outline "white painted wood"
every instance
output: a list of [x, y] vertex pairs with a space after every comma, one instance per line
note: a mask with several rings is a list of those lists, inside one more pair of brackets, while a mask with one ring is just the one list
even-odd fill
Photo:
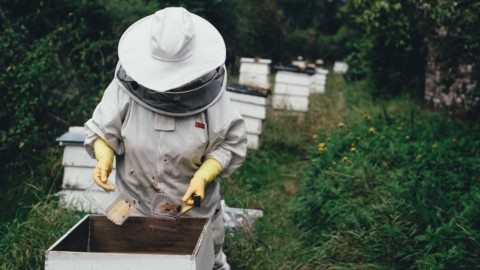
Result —
[[270, 69], [268, 64], [242, 62], [240, 66], [240, 73], [252, 73], [262, 75], [266, 75], [270, 74]]
[[240, 60], [241, 63], [252, 63], [267, 64], [271, 64], [272, 60], [268, 59], [256, 58], [250, 58], [242, 57]]
[[267, 75], [258, 74], [254, 73], [240, 73], [239, 78], [239, 83], [241, 84], [245, 84], [247, 85], [251, 83], [263, 85], [267, 85], [269, 84], [269, 80]]
[[56, 141], [58, 141], [60, 146], [70, 145], [74, 145], [78, 146], [83, 145], [86, 136], [85, 131], [83, 126], [72, 126], [71, 128], [70, 126], [68, 132], [64, 133], [60, 137], [56, 138]]
[[[90, 157], [83, 146], [84, 145], [80, 146], [66, 145], [64, 151], [62, 163], [63, 166], [70, 166], [91, 167], [95, 167], [97, 163], [96, 159]], [[115, 169], [115, 161], [113, 165]]]
[[272, 105], [274, 109], [285, 110], [289, 110], [302, 112], [306, 112], [308, 109], [308, 97], [291, 96], [285, 95], [275, 94], [272, 101]]
[[[85, 190], [63, 190], [58, 193], [59, 197], [59, 202], [62, 207], [76, 210], [85, 212], [96, 213], [100, 213], [101, 211], [97, 209], [97, 207], [92, 204], [85, 196]], [[92, 196], [93, 196], [99, 200], [105, 195], [99, 193], [101, 192], [95, 193], [97, 192], [92, 192]]]
[[311, 81], [314, 82], [320, 82], [318, 81], [324, 82], [326, 81], [327, 75], [325, 74], [315, 74], [311, 76]]
[[[92, 174], [95, 167], [86, 167], [68, 166], [64, 166], [64, 172], [62, 186], [63, 189], [73, 189], [82, 190], [88, 188], [93, 182]], [[115, 184], [116, 176], [115, 178], [116, 172], [114, 168], [109, 176], [108, 181]]]
[[348, 64], [344, 62], [336, 61], [333, 68], [334, 73], [344, 74], [345, 73], [348, 71]]
[[310, 85], [310, 76], [307, 74], [303, 73], [299, 73], [283, 71], [279, 71], [276, 73], [275, 80], [275, 84], [281, 83], [308, 86]]
[[173, 269], [177, 270], [209, 270], [213, 268], [214, 262], [213, 239], [212, 241], [211, 225], [209, 219], [205, 226], [193, 254], [187, 255], [153, 254], [131, 253], [116, 253], [112, 252], [108, 253], [94, 252], [72, 252], [52, 250], [89, 216], [86, 216], [65, 234], [53, 245], [46, 251], [45, 258], [45, 270], [134, 270], [169, 270]]
[[239, 83], [242, 84], [248, 84], [252, 83], [264, 85], [269, 85], [269, 80], [268, 76], [270, 73], [270, 66], [271, 60], [267, 59], [241, 58], [240, 64], [240, 68]]
[[263, 131], [263, 120], [246, 116], [243, 117], [243, 118], [245, 122], [246, 126], [247, 133], [255, 134], [257, 135], [261, 135]]
[[258, 105], [266, 106], [269, 104], [270, 100], [269, 98], [265, 97], [251, 95], [238, 93], [230, 91], [227, 91], [228, 94], [231, 100], [236, 101]]
[[311, 84], [310, 91], [312, 93], [325, 93], [325, 85], [317, 84], [313, 84], [312, 86]]
[[242, 116], [247, 116], [260, 119], [265, 119], [266, 117], [266, 109], [264, 106], [252, 104], [247, 103], [239, 102], [232, 100], [232, 104]]
[[304, 97], [308, 97], [310, 92], [309, 87], [309, 86], [300, 85], [283, 83], [277, 82], [275, 85], [274, 91], [274, 95], [280, 94], [282, 95], [299, 96]]
[[301, 68], [305, 68], [307, 66], [307, 62], [302, 60], [295, 60], [290, 63], [293, 65]]
[[251, 134], [247, 133], [247, 148], [256, 150], [257, 149], [260, 147], [261, 143], [261, 136], [255, 134]]
[[322, 68], [316, 68], [315, 70], [317, 74], [321, 74], [326, 75], [330, 72], [326, 69]]

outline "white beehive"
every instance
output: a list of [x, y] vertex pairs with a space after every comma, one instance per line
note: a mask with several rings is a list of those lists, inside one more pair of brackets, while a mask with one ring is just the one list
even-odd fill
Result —
[[305, 73], [284, 71], [277, 71], [275, 78], [275, 83], [273, 95], [272, 99], [272, 105], [274, 109], [279, 110], [283, 110], [301, 112], [306, 112], [308, 109], [308, 101], [310, 90], [310, 85], [311, 81], [309, 75]]
[[348, 70], [348, 64], [344, 62], [335, 61], [333, 69], [334, 73], [343, 74], [345, 74]]
[[214, 254], [210, 218], [181, 218], [179, 223], [172, 221], [149, 217], [130, 217], [119, 227], [103, 216], [89, 215], [81, 220], [46, 251], [45, 258], [45, 270], [63, 270], [67, 269], [78, 270], [168, 270], [172, 269], [181, 270], [203, 270], [212, 269], [214, 264]]
[[[79, 210], [92, 210], [91, 204], [84, 195], [86, 190], [94, 183], [92, 175], [94, 169], [97, 163], [97, 161], [89, 156], [84, 148], [85, 132], [83, 127], [74, 126], [69, 128], [68, 132], [56, 139], [60, 145], [65, 147], [62, 162], [63, 167], [64, 165], [64, 174], [62, 184], [62, 191], [59, 192], [60, 200], [60, 204], [65, 207], [69, 207]], [[114, 168], [108, 179], [111, 183], [115, 184], [115, 161], [114, 163]]]
[[253, 149], [258, 149], [261, 144], [261, 136], [263, 132], [264, 122], [267, 115], [267, 106], [269, 103], [269, 99], [268, 95], [261, 95], [263, 94], [248, 91], [246, 86], [230, 84], [227, 87], [227, 92], [233, 105], [244, 119], [246, 125], [248, 145], [248, 148]]
[[311, 93], [323, 93], [325, 92], [326, 80], [328, 72], [328, 70], [321, 68], [317, 68], [315, 69], [316, 73], [315, 74], [311, 76], [311, 82], [310, 89]]
[[239, 83], [242, 84], [247, 85], [251, 84], [263, 86], [269, 86], [269, 81], [270, 67], [271, 61], [270, 59], [250, 58], [241, 58], [240, 62], [240, 66]]

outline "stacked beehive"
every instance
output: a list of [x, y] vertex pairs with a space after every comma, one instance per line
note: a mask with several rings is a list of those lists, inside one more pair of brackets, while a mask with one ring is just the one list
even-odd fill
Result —
[[273, 95], [272, 106], [275, 110], [281, 110], [297, 112], [306, 112], [308, 109], [308, 102], [310, 91], [311, 77], [310, 79], [311, 69], [301, 69], [295, 66], [290, 67], [274, 66], [277, 71], [275, 78], [275, 83]]
[[[60, 145], [65, 147], [63, 157], [62, 164], [64, 167], [64, 174], [62, 184], [62, 191], [59, 192], [60, 198], [60, 204], [65, 207], [68, 207], [80, 210], [91, 210], [92, 208], [91, 204], [84, 195], [86, 191], [93, 183], [92, 173], [96, 165], [97, 161], [89, 156], [84, 148], [85, 132], [83, 127], [77, 127], [70, 127], [68, 131], [56, 139]], [[114, 184], [115, 184], [115, 162], [114, 164], [114, 169], [108, 180]]]
[[344, 62], [336, 61], [333, 68], [334, 73], [343, 74], [345, 74], [348, 70], [348, 64]]
[[248, 148], [253, 149], [258, 149], [261, 144], [261, 137], [267, 113], [267, 106], [269, 103], [269, 97], [268, 93], [249, 90], [247, 85], [233, 84], [227, 84], [227, 88], [229, 96], [233, 105], [242, 116], [245, 122], [247, 131]]
[[325, 91], [326, 80], [328, 72], [328, 70], [323, 68], [318, 67], [316, 68], [315, 69], [315, 74], [311, 76], [311, 82], [310, 89], [311, 93], [324, 93]]
[[241, 58], [239, 84], [230, 84], [226, 86], [231, 100], [234, 106], [239, 112], [245, 120], [247, 130], [248, 148], [253, 149], [258, 149], [261, 144], [261, 137], [263, 130], [264, 123], [267, 113], [267, 105], [269, 104], [270, 82], [269, 84], [270, 67], [271, 59], [249, 58]]
[[240, 63], [240, 68], [239, 83], [241, 84], [254, 86], [265, 87], [269, 88], [269, 79], [268, 77], [270, 73], [270, 67], [271, 61], [270, 59], [252, 58], [241, 58]]

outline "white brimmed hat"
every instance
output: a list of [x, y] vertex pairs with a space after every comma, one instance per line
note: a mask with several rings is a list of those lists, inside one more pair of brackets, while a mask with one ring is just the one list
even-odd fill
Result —
[[126, 30], [119, 41], [118, 52], [120, 63], [130, 77], [143, 86], [155, 91], [162, 92], [179, 87], [211, 71], [224, 64], [226, 57], [226, 51], [225, 44], [221, 35], [214, 26], [204, 19], [180, 7], [170, 7], [161, 10], [134, 23]]

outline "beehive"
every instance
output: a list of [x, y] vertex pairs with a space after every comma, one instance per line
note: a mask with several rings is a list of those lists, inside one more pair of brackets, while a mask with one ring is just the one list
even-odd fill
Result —
[[[65, 207], [68, 207], [80, 210], [89, 210], [92, 208], [90, 203], [84, 196], [85, 190], [90, 187], [93, 183], [92, 173], [96, 165], [97, 161], [89, 156], [84, 148], [85, 132], [83, 127], [77, 126], [73, 126], [65, 133], [60, 136], [56, 140], [64, 149], [62, 164], [64, 167], [64, 174], [62, 184], [62, 191], [59, 192], [60, 204]], [[114, 163], [114, 168], [108, 179], [109, 182], [115, 184], [115, 161]]]
[[277, 110], [282, 110], [300, 112], [306, 112], [308, 109], [308, 102], [310, 91], [310, 77], [308, 74], [299, 72], [292, 72], [279, 70], [276, 74], [275, 79], [274, 93], [272, 99], [272, 107]]
[[270, 73], [270, 65], [271, 61], [270, 59], [250, 58], [241, 58], [240, 62], [240, 66], [239, 83], [245, 85], [252, 84], [265, 85], [269, 85], [269, 81], [268, 77]]
[[323, 93], [325, 92], [326, 80], [328, 72], [328, 70], [321, 68], [316, 68], [315, 70], [315, 74], [311, 76], [311, 80], [310, 91], [312, 93]]
[[125, 270], [129, 269], [142, 270], [166, 270], [174, 269], [178, 270], [213, 269], [214, 255], [210, 218], [181, 218], [178, 226], [175, 221], [171, 221], [148, 217], [129, 217], [122, 226], [115, 225], [104, 216], [92, 215], [87, 215], [74, 226], [46, 251], [45, 260], [45, 270], [63, 270], [67, 269], [78, 270], [84, 269], [93, 270]]
[[348, 70], [348, 63], [337, 61], [335, 61], [333, 69], [334, 73], [343, 74], [345, 74]]
[[246, 125], [248, 145], [248, 149], [258, 149], [261, 144], [261, 138], [263, 131], [264, 124], [267, 114], [267, 107], [269, 103], [269, 95], [256, 92], [247, 91], [247, 86], [235, 84], [227, 84], [227, 91], [233, 105], [242, 116]]

